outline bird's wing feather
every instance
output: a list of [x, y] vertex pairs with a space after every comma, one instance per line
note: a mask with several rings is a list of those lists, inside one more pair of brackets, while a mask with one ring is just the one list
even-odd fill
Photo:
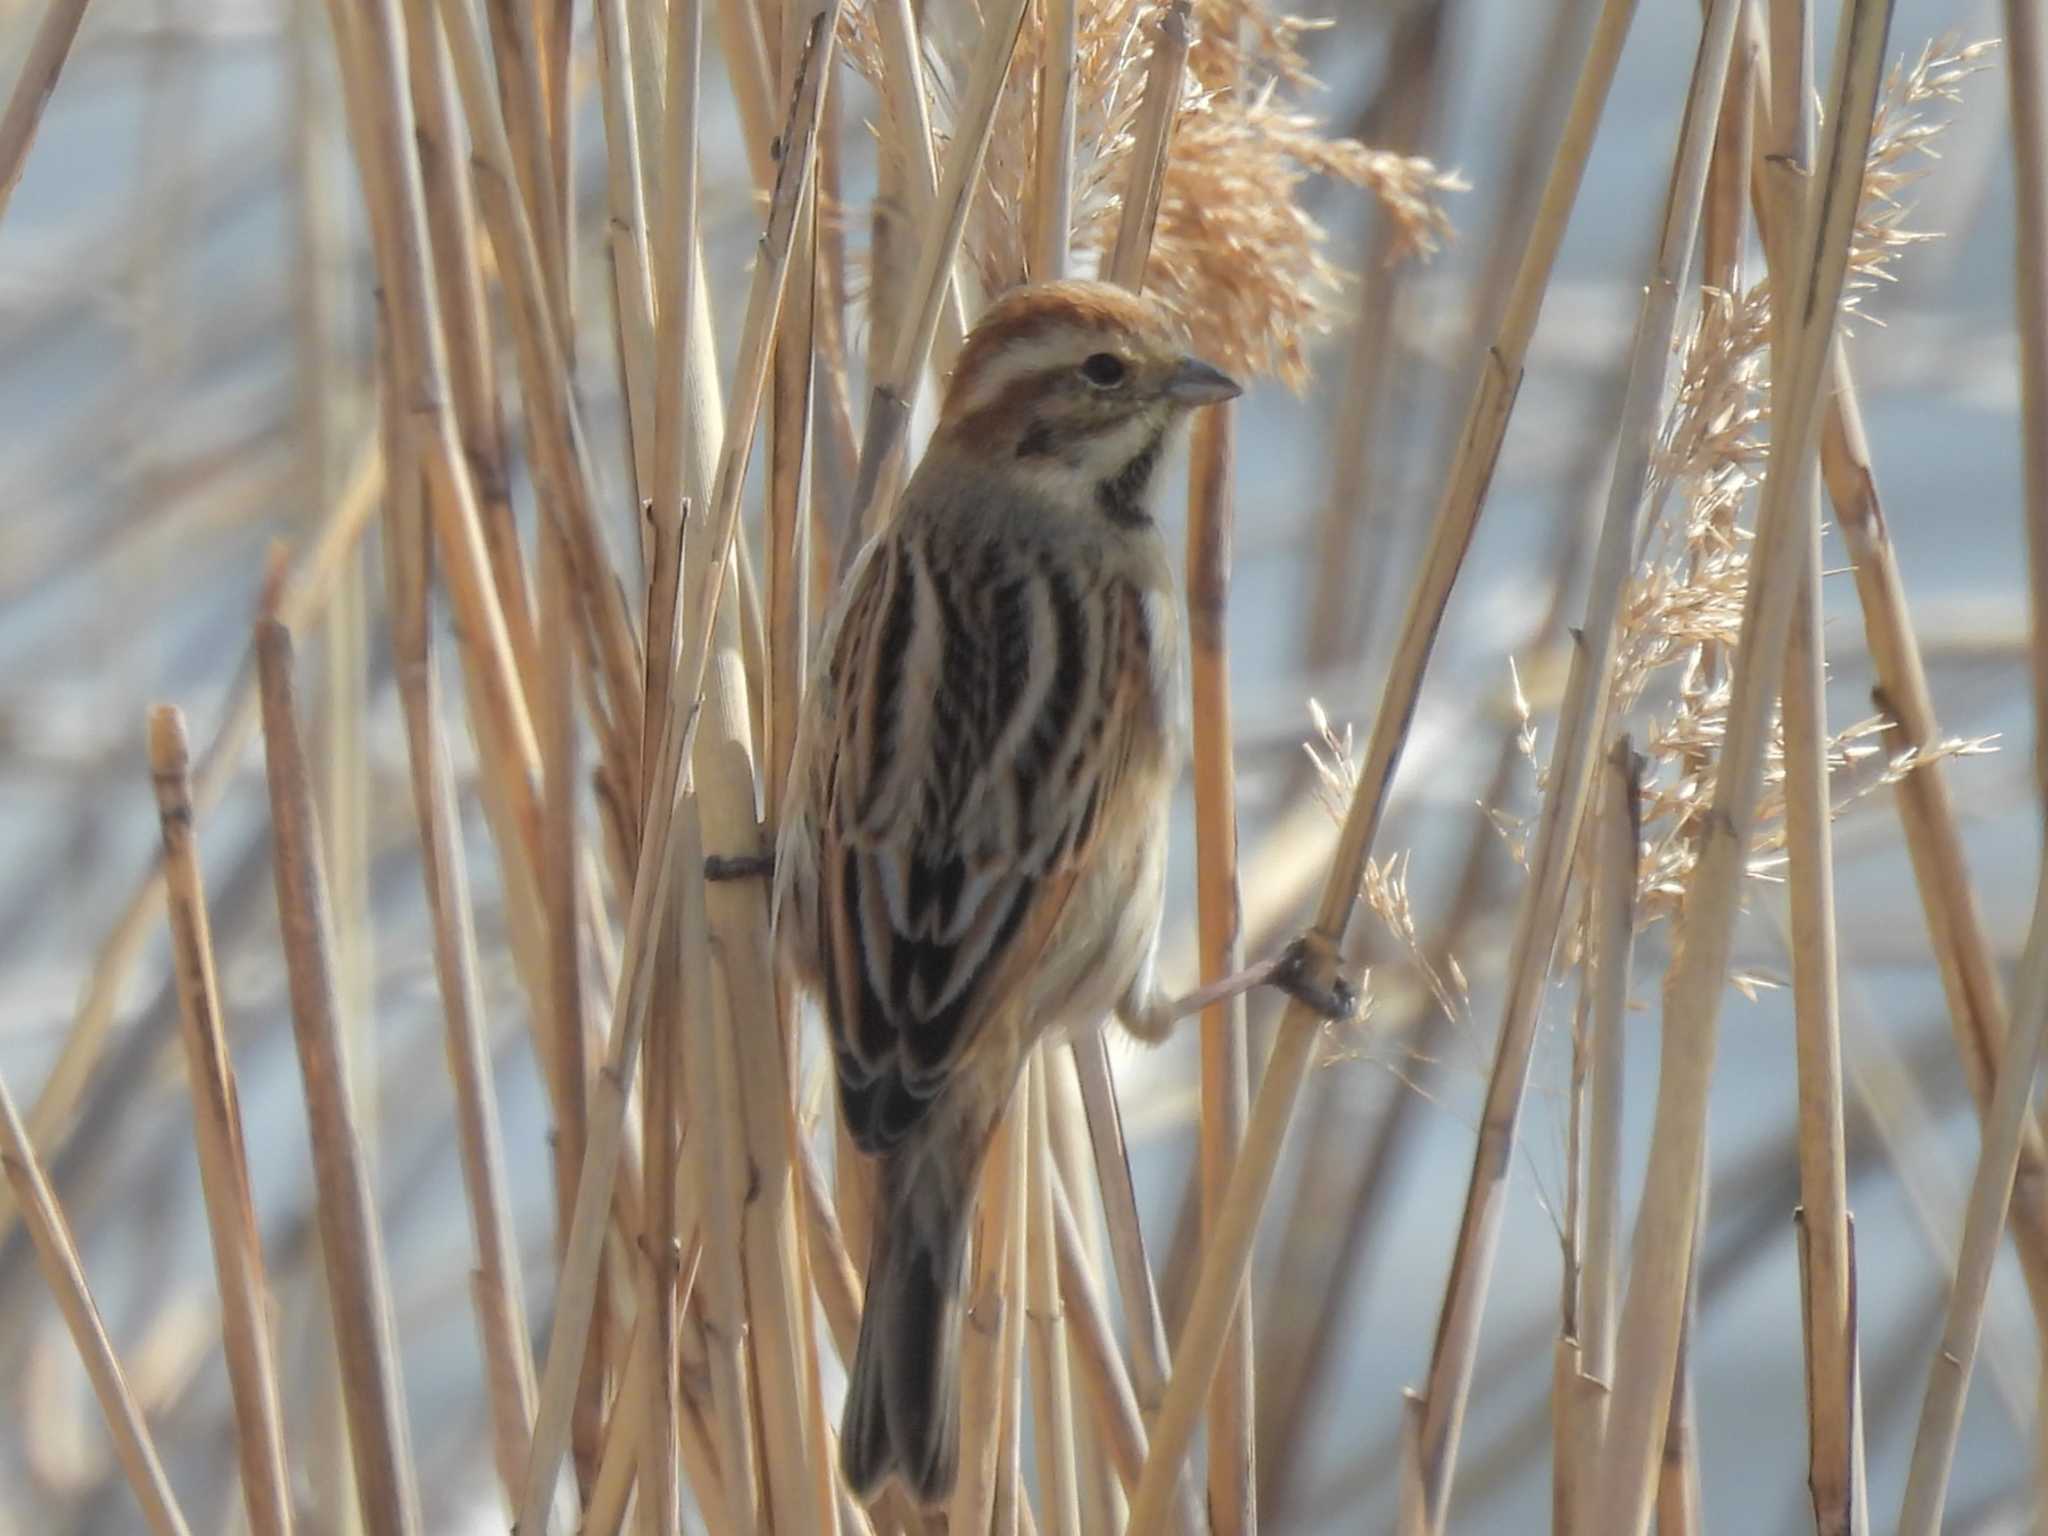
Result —
[[1014, 1001], [1048, 941], [1116, 802], [1151, 707], [1148, 609], [1130, 584], [1081, 572], [1052, 555], [1022, 558], [1016, 550], [934, 569], [908, 542], [886, 541], [860, 571], [827, 656], [831, 714], [818, 747], [818, 960], [849, 1119], [863, 1144], [885, 1147], [910, 1129], [991, 1017]]

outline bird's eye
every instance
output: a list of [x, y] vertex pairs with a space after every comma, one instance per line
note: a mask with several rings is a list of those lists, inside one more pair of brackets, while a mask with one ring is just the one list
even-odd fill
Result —
[[1081, 364], [1080, 371], [1088, 383], [1100, 388], [1111, 388], [1123, 382], [1127, 371], [1125, 363], [1112, 353], [1101, 352], [1091, 355]]

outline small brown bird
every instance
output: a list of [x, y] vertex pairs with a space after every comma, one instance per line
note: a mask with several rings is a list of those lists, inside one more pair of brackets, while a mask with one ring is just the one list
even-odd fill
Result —
[[849, 1134], [882, 1167], [864, 1313], [844, 1413], [840, 1451], [849, 1485], [866, 1497], [894, 1470], [925, 1503], [945, 1497], [958, 1467], [960, 1295], [967, 1235], [984, 1154], [1030, 1049], [1050, 1027], [1090, 1028], [1112, 1010], [1138, 1035], [1155, 1039], [1204, 1002], [1279, 976], [1271, 964], [1178, 1001], [1160, 996], [1154, 983], [1171, 795], [1184, 755], [1183, 641], [1169, 553], [1153, 518], [1154, 479], [1172, 433], [1194, 408], [1237, 396], [1238, 384], [1182, 350], [1157, 306], [1107, 284], [1064, 282], [1015, 289], [986, 313], [960, 353], [932, 440], [888, 528], [859, 555], [824, 635], [803, 714], [777, 866], [777, 923], [785, 956], [825, 1008]]

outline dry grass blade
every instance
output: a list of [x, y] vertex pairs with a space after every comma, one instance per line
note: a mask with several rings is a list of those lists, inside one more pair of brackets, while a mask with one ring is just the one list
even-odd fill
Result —
[[24, 59], [22, 71], [0, 117], [0, 218], [4, 215], [21, 175], [47, 103], [55, 88], [83, 19], [88, 0], [51, 0]]
[[1828, 117], [1829, 128], [1799, 262], [1782, 283], [1789, 363], [1774, 392], [1772, 465], [1765, 488], [1737, 659], [1730, 715], [1710, 821], [1686, 907], [1684, 936], [1666, 987], [1667, 1044], [1660, 1072], [1656, 1123], [1634, 1244], [1597, 1529], [1623, 1536], [1642, 1531], [1647, 1521], [1676, 1369], [1698, 1207], [1705, 1176], [1705, 1101], [1740, 892], [1761, 784], [1770, 709], [1782, 674], [1799, 581], [1807, 506], [1799, 499], [1800, 467], [1818, 444], [1821, 378], [1827, 364], [1849, 262], [1890, 16], [1888, 0], [1853, 3], [1843, 18]]
[[1645, 505], [1681, 286], [1690, 269], [1740, 0], [1715, 0], [1701, 35], [1658, 242], [1629, 360], [1610, 497], [1594, 560], [1585, 622], [1578, 632], [1526, 892], [1518, 914], [1500, 1030], [1460, 1231], [1430, 1366], [1420, 1447], [1432, 1530], [1444, 1529], [1450, 1484], [1505, 1201], [1505, 1190], [1549, 964], [1565, 914], [1565, 898], [1599, 754], [1599, 731], [1614, 672], [1621, 609]]
[[1060, 1278], [1058, 1229], [1054, 1214], [1058, 1177], [1052, 1153], [1045, 1053], [1034, 1050], [1028, 1064], [1028, 1098], [1020, 1100], [1020, 1111], [1027, 1103], [1030, 1170], [1026, 1304], [1036, 1415], [1035, 1443], [1044, 1529], [1059, 1536], [1079, 1536], [1081, 1525], [1073, 1409], [1070, 1389], [1067, 1326]]
[[[1439, 625], [1485, 499], [1534, 327], [1634, 8], [1633, 0], [1610, 0], [1595, 35], [1503, 322], [1471, 404], [1429, 547], [1403, 623], [1365, 760], [1319, 905], [1310, 954], [1313, 969], [1334, 977], [1337, 952], [1354, 910], [1391, 780], [1408, 731]], [[1132, 1505], [1131, 1524], [1141, 1530], [1163, 1527], [1166, 1505], [1222, 1351], [1280, 1150], [1319, 1035], [1309, 1008], [1295, 1000], [1283, 1017], [1176, 1353], [1176, 1373], [1155, 1429], [1146, 1474]]]
[[62, 1311], [105, 1416], [123, 1469], [154, 1536], [188, 1536], [188, 1527], [172, 1493], [142, 1415], [129, 1388], [88, 1287], [76, 1245], [4, 1080], [0, 1080], [0, 1164], [23, 1212], [40, 1267]]
[[366, 1522], [377, 1532], [411, 1536], [422, 1528], [388, 1284], [367, 1171], [364, 1165], [339, 1043], [339, 1020], [329, 953], [329, 918], [307, 768], [297, 726], [291, 633], [275, 619], [263, 619], [256, 630], [279, 914], [290, 985], [293, 1022], [306, 1098], [323, 1258], [334, 1322], [358, 1488]]
[[259, 1230], [253, 1208], [240, 1104], [223, 1033], [217, 974], [196, 839], [189, 756], [183, 717], [175, 708], [159, 707], [149, 717], [150, 764], [160, 815], [181, 1026], [201, 1176], [220, 1295], [224, 1349], [234, 1406], [244, 1505], [253, 1536], [290, 1536], [292, 1517], [276, 1366], [271, 1339], [270, 1303]]

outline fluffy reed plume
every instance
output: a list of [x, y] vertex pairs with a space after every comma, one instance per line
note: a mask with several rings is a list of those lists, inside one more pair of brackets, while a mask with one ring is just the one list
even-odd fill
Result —
[[[1273, 11], [1259, 0], [1202, 0], [1193, 8], [1191, 47], [1145, 286], [1182, 312], [1197, 349], [1241, 374], [1278, 377], [1297, 389], [1308, 379], [1306, 344], [1334, 323], [1343, 275], [1324, 253], [1326, 231], [1299, 203], [1303, 182], [1318, 175], [1370, 190], [1400, 234], [1395, 247], [1403, 255], [1433, 252], [1451, 230], [1440, 199], [1465, 184], [1424, 158], [1377, 151], [1353, 139], [1328, 137], [1322, 122], [1286, 102], [1312, 85], [1297, 45], [1310, 23]], [[1150, 48], [1167, 5], [1158, 0], [1100, 0], [1079, 9], [1073, 209], [1077, 269], [1107, 262], [1119, 224]], [[1026, 279], [1039, 70], [1018, 66], [1010, 74], [968, 231], [967, 254], [985, 291], [994, 294]], [[926, 36], [926, 76], [935, 131], [945, 138], [950, 82], [962, 79], [973, 34]], [[849, 9], [846, 48], [856, 67], [877, 83], [884, 77], [884, 52], [872, 3]], [[1044, 52], [1043, 17], [1035, 8], [1026, 19], [1019, 64]]]
[[[1750, 568], [1750, 519], [1769, 453], [1771, 285], [1765, 278], [1736, 295], [1707, 287], [1676, 349], [1676, 374], [1653, 462], [1642, 550], [1623, 600], [1619, 655], [1605, 714], [1612, 724], [1629, 719], [1647, 762], [1642, 784], [1642, 847], [1636, 910], [1639, 929], [1677, 915], [1695, 863], [1702, 823], [1712, 804]], [[1851, 297], [1894, 279], [1893, 267], [1904, 248], [1936, 237], [1905, 226], [1912, 207], [1902, 194], [1918, 178], [1951, 118], [1937, 108], [1961, 102], [1961, 83], [1987, 66], [1993, 43], [1932, 43], [1892, 71], [1878, 109], [1851, 259]], [[1835, 813], [1927, 760], [1989, 752], [1992, 738], [1947, 737], [1928, 750], [1885, 756], [1882, 718], [1872, 715], [1832, 731], [1827, 747]], [[1774, 724], [1750, 862], [1752, 877], [1768, 877], [1781, 865], [1785, 837], [1783, 731]], [[1518, 857], [1531, 829], [1497, 807], [1489, 813]], [[1546, 770], [1537, 760], [1533, 728], [1525, 726], [1521, 747], [1541, 784]], [[1583, 933], [1572, 932], [1565, 959], [1583, 954]]]

